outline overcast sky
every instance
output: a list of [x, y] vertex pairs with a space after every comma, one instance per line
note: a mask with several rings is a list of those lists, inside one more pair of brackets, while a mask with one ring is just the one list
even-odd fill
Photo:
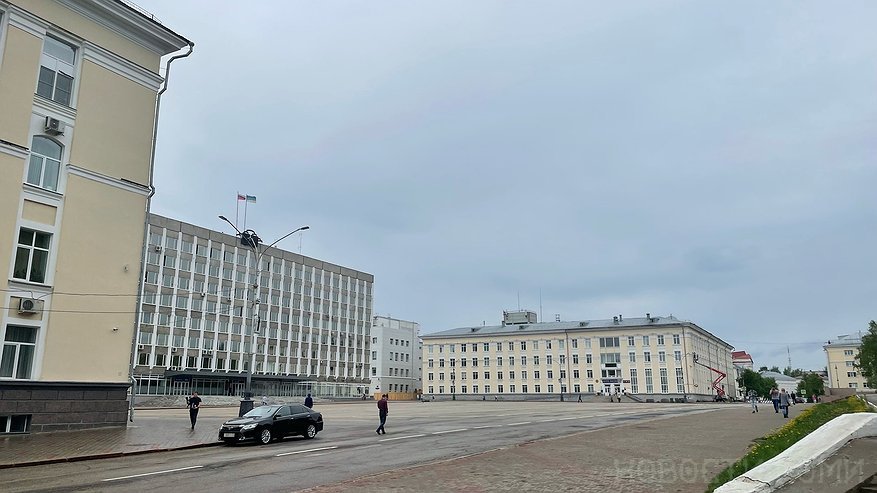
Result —
[[222, 1], [137, 0], [167, 26], [196, 43], [194, 55], [174, 63], [161, 110], [153, 212], [213, 229], [229, 230], [216, 215], [235, 216], [236, 192], [257, 196], [246, 223], [269, 242], [306, 223], [312, 230], [281, 242], [283, 248], [375, 275], [374, 313], [420, 322], [424, 333], [464, 326], [499, 323], [503, 309], [531, 308], [544, 319], [583, 320], [670, 314], [693, 322], [754, 356], [756, 366], [787, 366], [789, 347], [793, 366], [816, 370], [826, 366], [822, 343], [836, 335], [866, 330], [877, 306], [877, 211], [875, 204], [877, 129], [877, 2], [705, 2], [461, 1]]

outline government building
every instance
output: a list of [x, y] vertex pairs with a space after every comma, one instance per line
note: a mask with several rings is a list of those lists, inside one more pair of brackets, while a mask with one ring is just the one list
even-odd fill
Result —
[[246, 243], [250, 237], [234, 236], [151, 213], [145, 259], [146, 267], [140, 302], [140, 315], [136, 337], [134, 377], [137, 395], [187, 395], [195, 390], [203, 395], [242, 396], [246, 391], [247, 376], [250, 371], [251, 391], [255, 396], [290, 397], [311, 393], [317, 397], [363, 397], [369, 389], [373, 275], [284, 250]]
[[[138, 293], [149, 199], [152, 195], [153, 151], [160, 92], [168, 86], [161, 74], [173, 59], [191, 54], [193, 43], [159, 23], [153, 16], [118, 0], [0, 0], [0, 251], [0, 264], [7, 266], [7, 276], [0, 276], [0, 345], [0, 434], [64, 430], [126, 424], [131, 376], [131, 349], [135, 334]], [[162, 56], [178, 53], [163, 64]]]
[[737, 396], [731, 353], [732, 346], [692, 322], [680, 320], [672, 316], [627, 318], [620, 315], [607, 320], [538, 322], [534, 311], [504, 312], [502, 325], [466, 327], [422, 335], [424, 392], [427, 397], [436, 396], [455, 399], [573, 399], [590, 395], [620, 395], [638, 401], [700, 401]]

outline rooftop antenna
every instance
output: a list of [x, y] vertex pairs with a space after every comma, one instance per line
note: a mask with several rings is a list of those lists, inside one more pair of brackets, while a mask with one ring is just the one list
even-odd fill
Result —
[[787, 344], [788, 365], [788, 366], [791, 372], [792, 369], [792, 366], [790, 352], [790, 348]]

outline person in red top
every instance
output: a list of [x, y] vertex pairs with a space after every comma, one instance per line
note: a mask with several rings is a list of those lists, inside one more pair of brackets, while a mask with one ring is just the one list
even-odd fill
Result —
[[379, 410], [380, 424], [376, 431], [377, 434], [386, 434], [384, 428], [388, 412], [388, 394], [383, 394], [381, 399], [377, 402], [377, 406]]

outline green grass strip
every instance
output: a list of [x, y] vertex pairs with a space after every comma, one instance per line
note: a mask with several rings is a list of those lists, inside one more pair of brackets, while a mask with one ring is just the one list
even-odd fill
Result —
[[872, 412], [870, 406], [859, 398], [852, 396], [847, 398], [831, 402], [817, 404], [805, 410], [778, 430], [761, 438], [755, 440], [753, 445], [745, 456], [724, 470], [715, 477], [708, 486], [707, 493], [712, 493], [715, 489], [778, 455], [806, 436], [834, 418], [844, 414], [860, 412]]

